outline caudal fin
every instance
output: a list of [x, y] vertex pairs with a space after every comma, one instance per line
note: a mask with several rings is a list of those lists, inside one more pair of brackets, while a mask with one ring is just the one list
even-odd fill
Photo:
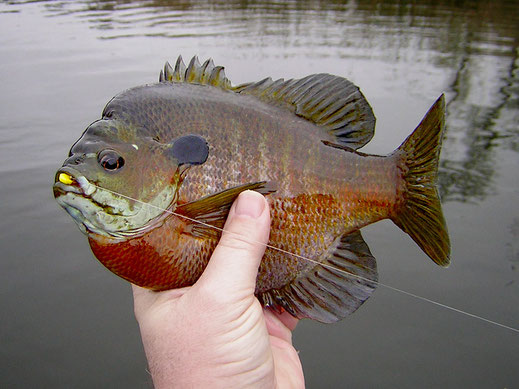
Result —
[[404, 190], [404, 202], [392, 219], [403, 231], [407, 233], [432, 260], [440, 266], [447, 267], [450, 262], [450, 242], [441, 207], [440, 199], [436, 185], [440, 150], [445, 123], [445, 101], [443, 93], [429, 110], [416, 129], [402, 144], [397, 151], [401, 156], [405, 165], [404, 172], [404, 179], [406, 183], [406, 190]]

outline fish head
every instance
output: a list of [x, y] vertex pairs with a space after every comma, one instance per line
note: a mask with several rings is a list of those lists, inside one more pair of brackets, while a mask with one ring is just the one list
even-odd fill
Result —
[[186, 172], [190, 166], [203, 163], [207, 159], [208, 147], [204, 139], [194, 135], [183, 136], [168, 143], [161, 143], [159, 139], [150, 135], [131, 122], [103, 118], [91, 124], [84, 132], [79, 140], [74, 143], [66, 160], [56, 174], [53, 189], [56, 200], [76, 222], [82, 232], [88, 235], [95, 234], [117, 239], [125, 239], [145, 232], [175, 209], [179, 190]]

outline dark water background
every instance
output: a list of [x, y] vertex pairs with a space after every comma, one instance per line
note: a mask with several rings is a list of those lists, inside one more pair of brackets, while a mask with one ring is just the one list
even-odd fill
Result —
[[[420, 1], [402, 1], [297, 1], [0, 1], [0, 311], [0, 386], [4, 388], [142, 388], [151, 387], [132, 309], [130, 286], [104, 269], [91, 255], [86, 239], [53, 200], [51, 188], [54, 173], [83, 129], [99, 116], [105, 103], [116, 93], [128, 87], [155, 81], [164, 61], [197, 54], [226, 66], [227, 76], [236, 84], [269, 76], [291, 78], [322, 71], [345, 76], [359, 85], [372, 105], [378, 120], [376, 135], [365, 151], [384, 154], [393, 150], [409, 134], [438, 95], [445, 91], [448, 103], [448, 129], [441, 161], [441, 189], [452, 242], [452, 265], [447, 270], [434, 266], [407, 236], [389, 221], [366, 227], [364, 235], [378, 261], [381, 282], [514, 327], [519, 328], [519, 7], [516, 1]], [[519, 388], [519, 334], [379, 286], [373, 297], [355, 314], [334, 326], [302, 321], [295, 332], [295, 342], [303, 362], [308, 387], [491, 388]]]

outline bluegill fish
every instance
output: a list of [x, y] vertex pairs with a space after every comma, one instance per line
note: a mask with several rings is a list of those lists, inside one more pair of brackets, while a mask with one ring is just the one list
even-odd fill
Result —
[[334, 322], [353, 312], [372, 294], [377, 282], [376, 262], [359, 231], [364, 226], [388, 218], [408, 234], [433, 261], [442, 267], [449, 264], [450, 245], [436, 186], [438, 161], [444, 127], [444, 96], [440, 96], [411, 135], [394, 151], [386, 156], [371, 155], [357, 151], [374, 137], [375, 118], [372, 110], [359, 88], [344, 78], [327, 74], [318, 74], [286, 81], [269, 79], [233, 86], [222, 69], [210, 60], [201, 65], [195, 56], [187, 68], [180, 56], [175, 67], [166, 64], [158, 83], [131, 88], [115, 96], [105, 107], [101, 118], [90, 125], [72, 147], [68, 157], [56, 174], [54, 188], [55, 199], [73, 218], [87, 236], [94, 255], [112, 272], [135, 284], [155, 290], [162, 290], [192, 285], [201, 275], [218, 240], [231, 204], [241, 191], [251, 189], [264, 194], [270, 204], [272, 224], [269, 244], [284, 251], [267, 248], [257, 276], [256, 296], [262, 304], [285, 310], [299, 318], [309, 318], [324, 322]]

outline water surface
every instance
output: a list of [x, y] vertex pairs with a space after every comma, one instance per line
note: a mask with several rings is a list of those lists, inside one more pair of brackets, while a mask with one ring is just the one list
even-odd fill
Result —
[[[1, 248], [0, 291], [1, 381], [4, 388], [76, 387], [151, 387], [136, 323], [133, 318], [130, 286], [104, 269], [91, 255], [86, 239], [53, 200], [51, 188], [54, 175], [72, 144], [88, 124], [98, 118], [105, 103], [116, 93], [128, 87], [156, 81], [164, 61], [197, 54], [203, 60], [210, 57], [225, 67], [227, 75], [235, 84], [262, 79], [266, 76], [292, 78], [323, 71], [347, 77], [360, 86], [377, 115], [377, 131], [366, 151], [383, 154], [390, 152], [409, 134], [435, 99], [444, 92], [448, 102], [447, 132], [441, 159], [440, 186], [452, 242], [452, 264], [448, 270], [436, 267], [405, 234], [388, 221], [367, 227], [363, 234], [379, 264], [380, 282], [509, 325], [519, 328], [519, 172], [519, 59], [519, 8], [515, 1], [428, 1], [411, 2], [239, 1], [0, 1], [0, 150]], [[293, 335], [305, 369], [308, 387], [457, 387], [508, 388], [519, 387], [519, 334], [381, 287], [357, 313], [333, 326], [302, 321]]]

